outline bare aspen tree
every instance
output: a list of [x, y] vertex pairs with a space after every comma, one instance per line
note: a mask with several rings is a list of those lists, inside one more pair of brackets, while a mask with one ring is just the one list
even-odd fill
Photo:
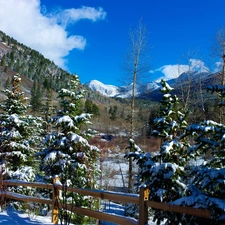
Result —
[[[198, 51], [193, 51], [189, 50], [184, 56], [183, 54], [183, 60], [184, 60], [183, 64], [179, 65], [178, 66], [178, 74], [180, 75], [183, 73], [185, 73], [185, 79], [180, 82], [179, 80], [179, 84], [181, 92], [181, 102], [183, 105], [184, 109], [186, 109], [190, 106], [189, 105], [191, 98], [191, 90], [193, 79], [193, 74], [196, 72], [203, 72], [204, 68], [201, 68], [204, 66], [200, 64], [203, 62], [198, 58], [200, 58], [197, 52]], [[201, 82], [200, 85], [199, 87], [201, 92]], [[199, 82], [200, 82], [202, 81], [200, 79]]]
[[[199, 56], [198, 50], [188, 50], [182, 57], [179, 64], [176, 67], [176, 71], [174, 71], [175, 76], [174, 77], [176, 78], [180, 76], [181, 76], [176, 82], [176, 86], [179, 91], [179, 93], [180, 101], [184, 109], [186, 110], [190, 109], [190, 106], [194, 106], [195, 105], [198, 110], [198, 114], [195, 114], [195, 116], [201, 116], [199, 115], [206, 117], [206, 113], [205, 106], [207, 99], [205, 96], [206, 89], [205, 92], [203, 86], [204, 78], [203, 80], [204, 73], [208, 73], [210, 72], [208, 68], [203, 61], [203, 56]], [[196, 117], [192, 117], [193, 119]]]
[[[129, 47], [128, 51], [125, 55], [125, 61], [124, 59], [123, 69], [125, 70], [126, 74], [126, 80], [131, 83], [132, 83], [131, 106], [131, 110], [130, 133], [130, 138], [132, 139], [134, 138], [134, 134], [135, 126], [134, 128], [135, 110], [135, 94], [136, 88], [138, 83], [142, 81], [146, 74], [150, 69], [149, 47], [148, 42], [148, 33], [147, 28], [145, 24], [143, 24], [142, 20], [139, 20], [137, 27], [133, 30], [130, 30], [129, 35]], [[132, 161], [130, 157], [129, 161], [128, 182], [128, 191], [130, 192], [131, 191], [132, 173]]]
[[[215, 57], [219, 58], [222, 62], [222, 69], [220, 73], [221, 81], [221, 85], [224, 86], [225, 84], [225, 29], [223, 26], [221, 29], [220, 28], [216, 34], [215, 41], [212, 48], [212, 53]], [[220, 107], [220, 121], [222, 124], [223, 107]]]
[[219, 30], [218, 31], [216, 35], [215, 42], [213, 46], [212, 51], [213, 55], [220, 58], [221, 59], [223, 64], [221, 74], [221, 85], [225, 85], [225, 29], [224, 27]]

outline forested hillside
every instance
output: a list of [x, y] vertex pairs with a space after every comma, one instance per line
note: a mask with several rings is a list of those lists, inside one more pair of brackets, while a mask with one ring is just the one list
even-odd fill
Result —
[[7, 73], [9, 69], [21, 74], [33, 81], [36, 81], [41, 84], [45, 88], [51, 88], [55, 90], [58, 90], [63, 87], [68, 83], [70, 74], [57, 66], [51, 61], [38, 52], [18, 42], [14, 39], [8, 36], [4, 33], [0, 31], [0, 53], [1, 65], [4, 69], [3, 71]]

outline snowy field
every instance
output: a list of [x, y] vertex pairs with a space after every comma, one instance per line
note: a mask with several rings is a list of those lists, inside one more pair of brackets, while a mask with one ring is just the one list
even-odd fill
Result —
[[[51, 223], [51, 215], [43, 216], [30, 215], [26, 213], [19, 212], [12, 209], [10, 209], [10, 210], [2, 212], [0, 212], [0, 224], [5, 225], [42, 225], [40, 224], [50, 225], [54, 223]], [[114, 214], [123, 216], [124, 212], [124, 209], [122, 205], [117, 204], [110, 202], [111, 203], [106, 203], [104, 211], [111, 214]], [[113, 223], [107, 222], [102, 220], [101, 225], [116, 225]], [[149, 221], [148, 220], [148, 225], [156, 225], [156, 224], [152, 222], [151, 217]]]
[[51, 223], [51, 216], [43, 216], [29, 215], [26, 213], [19, 212], [12, 209], [6, 211], [0, 212], [0, 224], [7, 225], [30, 225], [30, 224], [34, 225], [38, 225], [42, 224], [49, 225], [54, 223]]
[[[124, 214], [124, 207], [122, 205], [111, 202], [110, 203], [106, 203], [105, 209], [104, 212], [112, 214], [119, 215], [123, 216]], [[116, 224], [104, 221], [103, 222], [102, 220], [101, 225], [116, 225]], [[155, 225], [157, 224], [153, 222], [151, 217], [150, 219], [149, 217], [148, 225]], [[163, 225], [162, 223], [161, 225]]]
[[[100, 185], [103, 189], [110, 190], [111, 190], [110, 187], [121, 188], [127, 187], [128, 185], [128, 159], [124, 159], [124, 154], [115, 154], [117, 155], [110, 154], [108, 159], [106, 159], [102, 162], [101, 166], [102, 176], [102, 182], [101, 180]], [[138, 168], [135, 162], [133, 164], [133, 171], [136, 172], [138, 171]]]

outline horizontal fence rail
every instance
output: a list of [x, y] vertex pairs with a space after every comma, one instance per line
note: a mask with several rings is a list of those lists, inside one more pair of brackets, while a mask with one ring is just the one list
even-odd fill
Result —
[[44, 199], [45, 198], [33, 197], [24, 195], [11, 192], [5, 191], [1, 192], [0, 191], [0, 196], [5, 197], [3, 198], [13, 199], [19, 201], [30, 202], [46, 204], [52, 204], [52, 200]]
[[36, 182], [29, 182], [18, 180], [2, 180], [2, 182], [0, 184], [0, 188], [3, 186], [1, 185], [6, 186], [15, 186], [32, 187], [38, 188], [49, 189], [53, 189], [53, 184], [48, 183]]
[[[140, 187], [140, 194], [128, 194], [120, 192], [113, 192], [109, 191], [97, 190], [84, 189], [72, 187], [68, 187], [57, 183], [58, 178], [53, 179], [53, 184], [49, 184], [38, 182], [28, 182], [17, 180], [2, 180], [0, 183], [0, 195], [1, 199], [12, 199], [18, 201], [31, 202], [52, 205], [52, 222], [57, 225], [58, 221], [59, 209], [65, 209], [75, 213], [98, 219], [107, 221], [112, 222], [117, 224], [132, 225], [142, 225], [147, 224], [148, 218], [148, 207], [179, 213], [186, 214], [203, 218], [211, 219], [211, 212], [208, 210], [176, 205], [167, 203], [156, 202], [148, 200], [148, 189], [145, 187]], [[90, 196], [102, 199], [112, 200], [112, 201], [135, 204], [140, 206], [139, 215], [139, 220], [123, 216], [111, 214], [103, 212], [91, 210], [86, 208], [79, 207], [67, 204], [62, 204], [59, 200], [59, 191], [65, 191], [74, 192], [86, 196]], [[7, 186], [18, 186], [40, 188], [52, 190], [53, 194], [53, 199], [48, 199], [37, 197], [28, 196], [7, 191]]]
[[147, 201], [146, 204], [149, 207], [157, 209], [179, 213], [186, 214], [203, 218], [207, 218], [210, 219], [211, 217], [211, 212], [209, 210], [196, 208], [193, 209], [192, 207], [182, 206], [171, 204], [159, 202], [151, 201]]
[[120, 192], [115, 192], [99, 190], [83, 189], [79, 188], [69, 187], [62, 185], [55, 184], [56, 188], [59, 190], [65, 191], [65, 190], [69, 192], [73, 192], [87, 196], [97, 197], [98, 198], [105, 199], [127, 203], [139, 204], [139, 195], [137, 194], [128, 194]]
[[75, 213], [98, 219], [107, 221], [118, 224], [131, 225], [136, 225], [138, 224], [136, 219], [126, 217], [117, 215], [113, 215], [108, 213], [97, 211], [92, 210], [79, 207], [68, 205], [59, 204], [60, 207]]

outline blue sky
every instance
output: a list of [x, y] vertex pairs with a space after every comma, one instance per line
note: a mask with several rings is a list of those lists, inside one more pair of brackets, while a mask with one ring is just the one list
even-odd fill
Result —
[[[213, 62], [209, 58], [210, 52], [210, 48], [215, 38], [215, 33], [225, 25], [225, 0], [219, 0], [137, 0], [129, 1], [123, 0], [10, 0], [0, 0], [0, 30], [28, 46], [40, 51], [43, 55], [52, 60], [58, 65], [72, 73], [77, 73], [82, 83], [95, 79], [107, 84], [111, 84], [120, 85], [119, 81], [125, 72], [120, 68], [123, 63], [123, 55], [127, 52], [129, 28], [134, 29], [141, 17], [149, 32], [149, 45], [152, 46], [149, 52], [151, 59], [151, 71], [149, 71], [147, 80], [151, 81], [161, 77], [168, 79], [178, 75], [178, 63], [185, 70], [190, 63], [192, 66], [197, 64], [209, 70], [208, 61]], [[183, 57], [189, 53], [189, 57]]]

